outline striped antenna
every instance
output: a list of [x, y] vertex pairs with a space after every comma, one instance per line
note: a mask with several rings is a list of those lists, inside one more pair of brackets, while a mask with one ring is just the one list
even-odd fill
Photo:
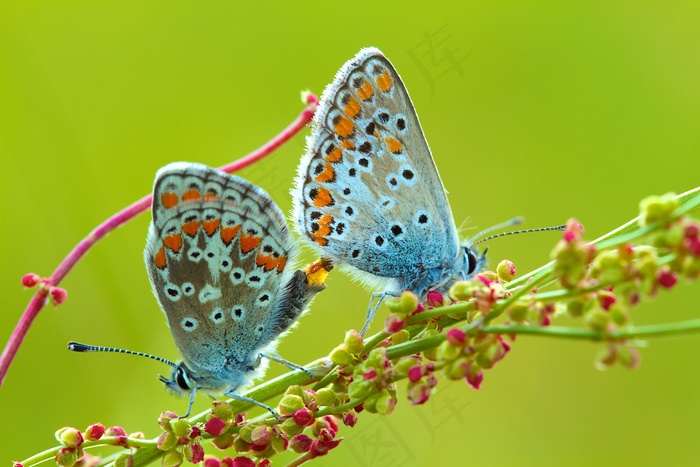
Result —
[[[487, 237], [477, 241], [469, 246], [475, 246], [479, 244], [490, 240], [495, 238], [512, 235], [518, 234], [535, 232], [552, 231], [562, 231], [566, 229], [566, 225], [558, 225], [560, 226], [544, 227], [540, 228], [526, 229], [514, 231], [504, 232]], [[487, 229], [487, 231], [495, 230], [493, 229]]]
[[479, 232], [467, 240], [467, 245], [473, 245], [475, 240], [487, 234], [496, 230], [499, 230], [504, 228], [521, 224], [525, 220], [521, 217], [517, 217], [490, 227]]
[[89, 345], [72, 341], [68, 343], [68, 350], [79, 352], [112, 352], [140, 356], [152, 359], [168, 365], [174, 368], [178, 366], [173, 362], [164, 358], [141, 352], [134, 351], [117, 348]]

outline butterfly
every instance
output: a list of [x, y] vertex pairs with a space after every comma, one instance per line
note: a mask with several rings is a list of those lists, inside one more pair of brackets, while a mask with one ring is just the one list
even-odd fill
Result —
[[365, 48], [343, 66], [324, 92], [313, 120], [305, 154], [300, 163], [293, 193], [295, 222], [302, 235], [333, 263], [347, 266], [351, 273], [366, 284], [382, 290], [373, 294], [362, 333], [366, 331], [382, 300], [408, 289], [423, 299], [429, 290], [446, 291], [456, 281], [469, 279], [484, 266], [485, 257], [468, 243], [460, 241], [443, 185], [407, 90], [391, 62], [377, 48]]
[[79, 351], [112, 351], [142, 355], [164, 362], [173, 367], [170, 377], [159, 377], [167, 388], [176, 393], [191, 394], [185, 417], [189, 415], [197, 392], [225, 395], [261, 406], [277, 416], [269, 406], [235, 393], [262, 373], [266, 366], [266, 359], [280, 362], [294, 369], [306, 370], [283, 359], [273, 352], [277, 339], [295, 323], [313, 297], [325, 288], [324, 281], [330, 266], [323, 262], [315, 262], [304, 271], [293, 268], [298, 249], [291, 240], [283, 213], [265, 191], [243, 179], [199, 164], [179, 162], [167, 165], [157, 172], [153, 188], [152, 221], [149, 227], [144, 257], [153, 292], [164, 313], [182, 361], [176, 363], [139, 352], [69, 343], [69, 349]]

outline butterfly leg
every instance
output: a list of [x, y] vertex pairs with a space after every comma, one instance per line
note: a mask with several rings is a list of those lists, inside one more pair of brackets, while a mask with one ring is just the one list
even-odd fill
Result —
[[187, 410], [185, 414], [179, 417], [180, 418], [187, 418], [189, 417], [194, 403], [197, 390], [196, 386], [191, 391], [190, 398]]
[[293, 363], [285, 359], [280, 356], [275, 352], [274, 354], [270, 354], [260, 353], [259, 356], [270, 360], [275, 361], [293, 370], [300, 370], [307, 374], [312, 380], [313, 376], [310, 371], [309, 371], [302, 366]]
[[244, 402], [253, 404], [265, 409], [270, 412], [277, 421], [281, 422], [280, 418], [274, 410], [269, 406], [263, 403], [249, 397], [244, 396], [234, 393], [238, 386], [231, 388], [225, 392], [225, 395], [234, 399]]
[[[383, 292], [376, 292], [372, 294], [366, 316], [366, 320], [360, 333], [363, 338], [368, 329], [380, 306], [384, 299], [390, 296], [395, 297], [401, 296], [399, 292], [385, 291]], [[376, 305], [374, 302], [376, 299]]]

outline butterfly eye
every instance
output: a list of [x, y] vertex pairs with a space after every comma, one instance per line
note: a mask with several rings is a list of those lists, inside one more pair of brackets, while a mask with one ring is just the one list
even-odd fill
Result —
[[468, 269], [467, 267], [468, 273], [468, 274], [472, 274], [475, 270], [477, 266], [478, 260], [472, 249], [466, 247], [464, 251], [467, 261]]
[[184, 368], [180, 366], [177, 368], [175, 376], [175, 381], [179, 387], [183, 390], [190, 390], [191, 388], [190, 383]]

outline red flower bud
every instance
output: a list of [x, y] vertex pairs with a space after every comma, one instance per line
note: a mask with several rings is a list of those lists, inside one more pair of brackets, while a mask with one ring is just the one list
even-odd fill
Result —
[[454, 346], [459, 347], [463, 346], [465, 342], [466, 338], [466, 333], [460, 329], [454, 328], [447, 331], [446, 337], [447, 341]]
[[443, 294], [435, 290], [427, 292], [426, 300], [429, 306], [434, 307], [438, 307], [444, 305], [444, 299]]
[[227, 425], [225, 421], [220, 418], [212, 418], [206, 422], [204, 428], [205, 432], [215, 437], [216, 437], [222, 434], [226, 428]]
[[311, 425], [314, 421], [313, 413], [308, 408], [303, 408], [294, 412], [292, 416], [296, 424], [302, 427]]
[[423, 375], [423, 368], [421, 365], [417, 365], [412, 367], [408, 370], [408, 377], [410, 382], [414, 383], [420, 380], [420, 379]]
[[40, 283], [42, 279], [39, 275], [32, 273], [30, 273], [23, 276], [22, 281], [23, 286], [28, 288], [32, 288], [36, 286]]
[[677, 276], [672, 272], [667, 270], [661, 272], [658, 277], [658, 281], [661, 286], [667, 289], [670, 289], [676, 285], [677, 281]]

